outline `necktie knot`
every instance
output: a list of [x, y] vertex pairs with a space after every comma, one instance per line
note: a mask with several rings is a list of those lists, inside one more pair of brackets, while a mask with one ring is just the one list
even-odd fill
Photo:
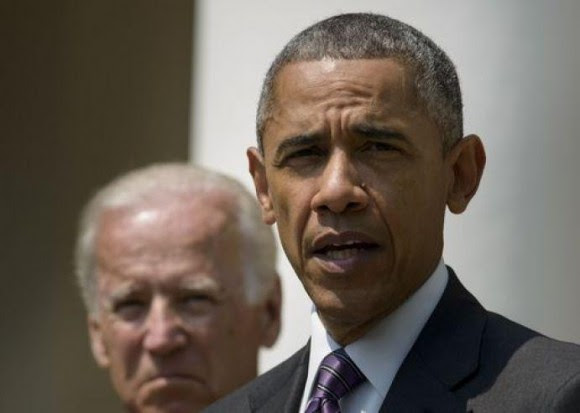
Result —
[[366, 380], [365, 376], [350, 358], [342, 348], [327, 355], [323, 360], [318, 370], [314, 388], [306, 409], [306, 413], [325, 412], [340, 412], [338, 402], [343, 396]]

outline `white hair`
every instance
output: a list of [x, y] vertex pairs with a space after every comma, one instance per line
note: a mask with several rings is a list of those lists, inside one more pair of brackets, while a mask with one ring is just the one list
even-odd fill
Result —
[[97, 281], [95, 271], [95, 241], [99, 227], [100, 219], [104, 211], [143, 204], [163, 197], [186, 195], [203, 196], [210, 192], [218, 191], [233, 196], [236, 205], [234, 218], [243, 241], [240, 253], [244, 268], [244, 283], [246, 300], [254, 305], [264, 299], [274, 286], [277, 275], [275, 268], [276, 258], [276, 247], [272, 229], [262, 222], [260, 212], [255, 197], [237, 181], [228, 176], [193, 165], [182, 163], [156, 164], [129, 172], [117, 178], [94, 194], [82, 210], [75, 250], [75, 272], [87, 310], [91, 313], [95, 313], [98, 307], [97, 292]]

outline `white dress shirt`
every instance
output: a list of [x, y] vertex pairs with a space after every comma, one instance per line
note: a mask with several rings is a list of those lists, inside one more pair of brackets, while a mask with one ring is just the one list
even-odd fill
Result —
[[[434, 272], [421, 287], [398, 308], [382, 320], [360, 339], [346, 346], [345, 351], [365, 375], [368, 380], [343, 397], [339, 402], [342, 413], [378, 413], [398, 370], [439, 301], [447, 284], [448, 274], [442, 258]], [[319, 365], [325, 356], [340, 347], [327, 333], [314, 307], [311, 317], [311, 333], [310, 352], [307, 377], [301, 403], [300, 412], [304, 412]]]

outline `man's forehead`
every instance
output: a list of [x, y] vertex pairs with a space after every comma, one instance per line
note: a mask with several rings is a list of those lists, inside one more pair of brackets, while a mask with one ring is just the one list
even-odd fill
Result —
[[[329, 81], [336, 82], [354, 82], [362, 87], [371, 87], [375, 89], [375, 94], [386, 88], [407, 88], [413, 85], [414, 71], [398, 59], [394, 58], [366, 59], [326, 59], [321, 60], [292, 62], [284, 66], [277, 75], [275, 84], [276, 100], [280, 99], [284, 94], [298, 93], [316, 86], [329, 87]], [[300, 78], [300, 82], [295, 81]]]
[[136, 209], [124, 209], [107, 211], [100, 221], [95, 244], [95, 251], [98, 265], [111, 272], [133, 274], [148, 274], [156, 272], [167, 274], [177, 274], [204, 271], [214, 272], [210, 267], [217, 265], [216, 256], [222, 251], [238, 248], [232, 243], [239, 243], [237, 226], [232, 219], [232, 211], [220, 204], [212, 201], [208, 198], [209, 203], [204, 203], [200, 197], [193, 200], [185, 200], [181, 203], [143, 205]]
[[[355, 123], [378, 124], [385, 122], [396, 122], [396, 118], [402, 115], [407, 117], [423, 111], [417, 104], [413, 72], [395, 58], [365, 59], [347, 60], [328, 59], [317, 61], [307, 61], [290, 63], [284, 67], [278, 75], [273, 108], [265, 129], [265, 137], [274, 127], [278, 132], [288, 127], [306, 132], [312, 128], [318, 128], [313, 123], [319, 123], [326, 107], [339, 109], [351, 106], [357, 108]], [[290, 134], [297, 132], [293, 130]]]
[[97, 262], [100, 273], [109, 274], [106, 278], [116, 284], [126, 282], [128, 288], [135, 285], [135, 281], [159, 284], [166, 282], [174, 286], [187, 287], [211, 287], [215, 289], [218, 284], [215, 278], [219, 264], [217, 257], [221, 250], [232, 246], [223, 242], [237, 242], [236, 231], [237, 225], [233, 224], [231, 198], [218, 194], [214, 196], [199, 196], [149, 202], [132, 207], [109, 210], [103, 214], [98, 234], [96, 246]]
[[100, 232], [110, 232], [120, 235], [126, 233], [137, 235], [138, 232], [151, 231], [156, 227], [162, 232], [179, 232], [190, 233], [200, 240], [217, 235], [232, 221], [234, 214], [234, 201], [233, 196], [222, 191], [208, 191], [201, 194], [182, 194], [166, 197], [160, 196], [118, 208], [106, 209], [100, 216]]
[[112, 296], [122, 296], [137, 292], [146, 287], [156, 286], [161, 289], [175, 289], [193, 291], [205, 291], [219, 293], [222, 289], [221, 283], [215, 277], [210, 274], [204, 272], [192, 274], [180, 274], [169, 277], [152, 276], [148, 277], [135, 277], [127, 274], [117, 273], [103, 277], [99, 277], [99, 282], [104, 289], [109, 291]]

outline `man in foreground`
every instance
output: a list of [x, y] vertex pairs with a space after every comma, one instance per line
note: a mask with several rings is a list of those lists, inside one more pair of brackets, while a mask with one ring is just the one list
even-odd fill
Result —
[[370, 14], [349, 14], [329, 18], [306, 29], [291, 40], [273, 62], [264, 82], [257, 117], [258, 147], [248, 150], [249, 163], [265, 223], [277, 223], [282, 245], [296, 273], [314, 303], [311, 340], [303, 349], [279, 366], [210, 408], [207, 412], [457, 412], [462, 411], [487, 412], [577, 412], [580, 408], [580, 347], [555, 341], [485, 310], [463, 286], [442, 258], [445, 208], [456, 214], [464, 211], [477, 190], [486, 161], [482, 142], [475, 134], [463, 138], [461, 94], [455, 68], [447, 56], [432, 41], [412, 27], [388, 17]]
[[261, 346], [271, 346], [277, 338], [280, 325], [280, 284], [275, 268], [275, 245], [271, 229], [262, 223], [255, 199], [238, 182], [219, 174], [184, 164], [162, 164], [134, 171], [118, 178], [97, 193], [84, 209], [77, 244], [77, 274], [88, 311], [88, 324], [93, 354], [98, 364], [109, 371], [114, 386], [128, 412], [195, 412], [247, 382], [256, 376], [258, 351]]

